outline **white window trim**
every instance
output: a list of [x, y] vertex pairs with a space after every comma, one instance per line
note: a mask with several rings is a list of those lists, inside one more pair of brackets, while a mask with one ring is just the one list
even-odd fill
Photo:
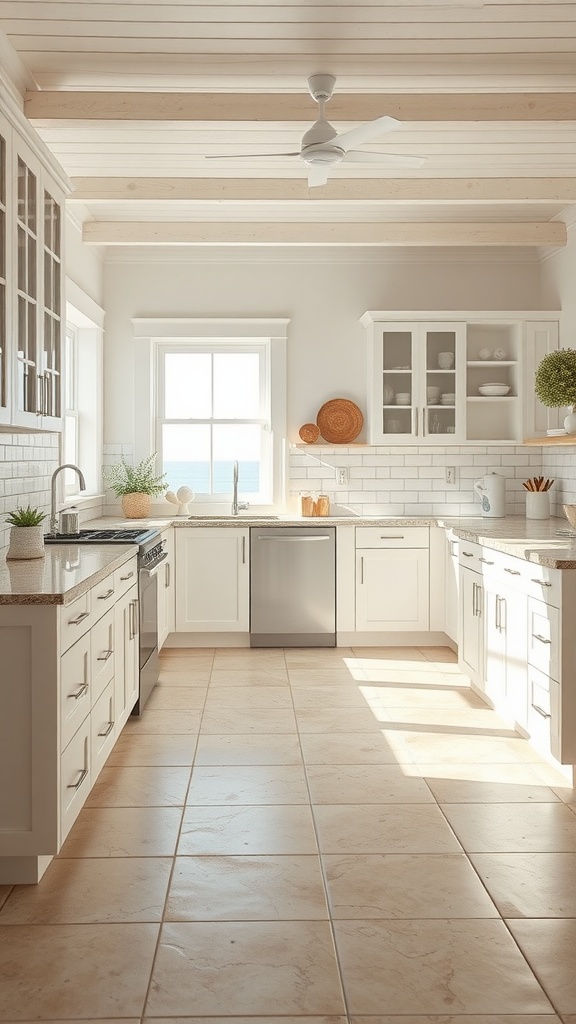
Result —
[[[134, 458], [136, 464], [157, 449], [158, 424], [157, 413], [156, 376], [158, 361], [158, 346], [177, 340], [217, 340], [232, 339], [249, 343], [259, 339], [270, 342], [270, 387], [272, 455], [273, 478], [272, 483], [273, 506], [280, 508], [284, 506], [287, 490], [286, 364], [287, 336], [290, 319], [241, 318], [133, 318], [132, 322], [135, 341], [134, 379], [136, 396], [134, 420]], [[220, 506], [229, 499], [224, 495], [222, 500], [212, 500], [211, 504]], [[168, 508], [168, 503], [162, 498], [159, 502]]]

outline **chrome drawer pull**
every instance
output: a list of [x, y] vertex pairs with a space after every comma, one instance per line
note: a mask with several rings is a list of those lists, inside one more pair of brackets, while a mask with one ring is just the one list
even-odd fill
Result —
[[515, 570], [505, 567], [505, 571], [510, 574], [518, 576], [522, 574], [517, 570]]
[[488, 565], [492, 565], [495, 563], [494, 562], [482, 557], [480, 557], [479, 561]]
[[80, 624], [85, 618], [89, 617], [90, 613], [86, 611], [81, 613], [74, 619], [68, 620], [68, 624], [74, 624], [72, 625]]
[[544, 644], [550, 645], [552, 644], [552, 640], [537, 634], [532, 634], [533, 638]]
[[98, 736], [103, 738], [108, 736], [112, 730], [114, 726], [114, 721], [109, 721], [107, 729], [103, 732], [98, 732]]
[[114, 588], [110, 588], [106, 593], [98, 596], [99, 601], [100, 600], [105, 600], [112, 596], [114, 593]]
[[79, 780], [74, 784], [68, 784], [67, 788], [78, 789], [87, 777], [88, 773], [88, 768], [84, 768], [80, 774]]
[[112, 656], [113, 652], [112, 650], [107, 650], [103, 652], [103, 654], [98, 656], [96, 660], [102, 661], [106, 661]]
[[550, 719], [552, 715], [548, 713], [538, 706], [534, 704], [531, 704], [532, 708], [545, 719]]
[[171, 584], [171, 567], [170, 562], [167, 562], [165, 569], [165, 588], [169, 588]]
[[474, 554], [469, 552], [463, 551], [462, 553], [464, 557], [471, 558], [469, 557], [474, 557]]
[[86, 694], [89, 688], [88, 683], [83, 683], [80, 687], [75, 693], [68, 694], [68, 699], [72, 699], [77, 700]]
[[538, 584], [539, 584], [544, 587], [552, 587], [552, 583], [547, 581], [538, 580], [538, 579], [533, 578], [532, 577], [531, 582]]
[[401, 540], [405, 539], [404, 535], [382, 535], [381, 534], [380, 539], [384, 540], [391, 539], [397, 539]]
[[131, 572], [124, 576], [120, 576], [121, 581], [125, 581], [131, 578], [135, 575], [134, 571], [131, 571]]

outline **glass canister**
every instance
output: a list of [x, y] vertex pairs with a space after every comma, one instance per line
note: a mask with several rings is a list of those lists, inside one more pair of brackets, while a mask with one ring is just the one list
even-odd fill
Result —
[[321, 516], [330, 516], [330, 500], [328, 496], [323, 494], [320, 494], [317, 499], [316, 504], [316, 515]]
[[300, 492], [300, 508], [302, 516], [310, 517], [314, 515], [314, 501], [310, 492]]

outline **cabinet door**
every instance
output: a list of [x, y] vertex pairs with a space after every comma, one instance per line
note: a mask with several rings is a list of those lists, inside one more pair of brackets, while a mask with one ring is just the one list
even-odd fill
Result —
[[12, 420], [13, 424], [38, 429], [60, 429], [62, 424], [62, 368], [64, 292], [62, 241], [62, 214], [63, 196], [46, 178], [40, 163], [22, 140], [14, 133], [13, 158], [11, 168], [15, 183], [14, 210], [16, 300], [13, 333], [16, 347], [13, 372], [13, 397]]
[[547, 430], [561, 428], [565, 410], [545, 407], [538, 401], [534, 389], [534, 379], [537, 367], [544, 357], [559, 348], [559, 324], [554, 321], [527, 321], [524, 326], [525, 363], [524, 382], [526, 399], [525, 410], [524, 437], [528, 438], [545, 435]]
[[497, 588], [488, 581], [484, 581], [484, 589], [483, 618], [484, 622], [483, 639], [484, 645], [483, 660], [483, 689], [489, 699], [496, 708], [503, 708], [505, 702], [506, 686], [506, 607], [505, 600]]
[[526, 728], [528, 701], [527, 652], [528, 630], [527, 601], [526, 596], [519, 591], [503, 590], [500, 617], [504, 624], [506, 642], [505, 647], [506, 669], [505, 700], [506, 709], [516, 724]]
[[465, 400], [465, 324], [448, 322], [420, 324], [418, 337], [419, 367], [418, 409], [416, 418], [419, 443], [444, 444], [456, 443], [464, 439]]
[[482, 578], [480, 574], [461, 566], [460, 571], [460, 619], [459, 668], [477, 685], [482, 687], [483, 678], [482, 671], [482, 652], [483, 640], [481, 630], [482, 625], [483, 595]]
[[8, 281], [12, 278], [11, 259], [11, 252], [8, 242], [8, 226], [10, 203], [9, 191], [12, 187], [11, 177], [8, 173], [8, 154], [11, 131], [7, 121], [0, 116], [0, 423], [10, 423], [11, 397], [9, 384], [11, 368], [9, 345], [10, 330], [8, 316]]
[[175, 628], [175, 600], [174, 577], [174, 530], [172, 529], [163, 534], [162, 540], [167, 557], [160, 567], [158, 575], [158, 645], [160, 650], [168, 636]]
[[139, 614], [136, 585], [119, 599], [114, 608], [116, 648], [115, 665], [114, 706], [116, 725], [114, 735], [118, 735], [128, 718], [138, 698], [139, 684], [138, 631]]
[[391, 549], [358, 549], [356, 556], [356, 629], [379, 631], [416, 631], [429, 629], [429, 550], [395, 548]]
[[444, 593], [445, 615], [445, 632], [454, 642], [458, 644], [459, 589], [458, 541], [447, 535], [445, 554], [445, 586]]
[[247, 529], [194, 527], [176, 530], [176, 631], [219, 632], [237, 631], [246, 633], [249, 629], [249, 533]]

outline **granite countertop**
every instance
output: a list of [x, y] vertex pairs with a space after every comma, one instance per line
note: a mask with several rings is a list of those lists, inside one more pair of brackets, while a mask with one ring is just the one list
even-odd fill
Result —
[[44, 558], [5, 560], [0, 561], [0, 605], [68, 605], [135, 555], [137, 548], [133, 545], [92, 545], [46, 545]]
[[552, 517], [547, 520], [534, 520], [523, 517], [508, 516], [501, 519], [479, 518], [450, 518], [438, 517], [437, 524], [453, 530], [456, 536], [540, 565], [564, 570], [576, 568], [576, 531], [572, 531], [564, 517]]

